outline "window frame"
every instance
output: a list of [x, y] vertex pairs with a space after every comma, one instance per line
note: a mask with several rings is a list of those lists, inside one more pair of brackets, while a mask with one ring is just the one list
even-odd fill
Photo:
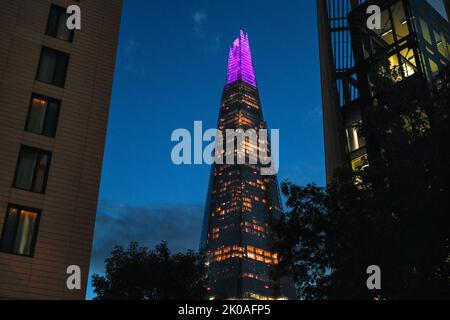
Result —
[[[45, 194], [47, 186], [48, 179], [52, 158], [52, 152], [22, 144], [19, 150], [19, 154], [16, 163], [16, 167], [14, 177], [12, 188], [19, 190], [30, 192], [38, 194]], [[36, 165], [33, 169], [32, 186], [30, 190], [29, 189], [21, 188], [16, 186], [16, 181], [18, 176], [19, 170], [19, 165], [21, 157], [22, 151], [26, 149], [39, 152], [40, 155], [45, 154], [48, 156], [48, 163], [45, 171], [43, 180], [42, 185], [42, 191], [35, 191], [33, 190], [36, 183]]]
[[74, 30], [67, 30], [70, 32], [70, 36], [68, 40], [62, 38], [57, 36], [58, 30], [58, 28], [56, 28], [56, 34], [53, 34], [49, 33], [50, 23], [50, 19], [52, 11], [53, 10], [58, 10], [58, 23], [60, 18], [61, 12], [63, 12], [63, 14], [67, 12], [67, 8], [52, 3], [50, 6], [49, 15], [48, 13], [47, 23], [45, 31], [45, 35], [65, 42], [72, 43], [74, 39], [74, 34], [75, 34]]
[[[31, 134], [34, 134], [51, 138], [55, 138], [57, 133], [61, 108], [62, 101], [54, 98], [43, 95], [33, 92], [32, 93], [30, 100], [28, 112], [26, 121], [24, 131]], [[44, 133], [45, 130], [44, 131], [40, 133], [28, 130], [29, 123], [30, 121], [30, 117], [33, 105], [33, 101], [35, 98], [43, 100], [45, 100], [49, 103], [53, 102], [58, 104], [58, 109], [56, 117], [55, 131], [53, 135], [48, 135]], [[44, 119], [43, 129], [45, 129], [45, 128], [48, 123], [48, 107], [45, 112]]]
[[[8, 203], [6, 212], [5, 217], [3, 223], [2, 231], [0, 239], [0, 253], [9, 254], [24, 257], [33, 258], [35, 254], [35, 250], [38, 236], [41, 217], [42, 213], [42, 210], [25, 206], [15, 204], [11, 203]], [[30, 247], [30, 254], [28, 255], [22, 254], [7, 250], [3, 250], [3, 244], [9, 213], [11, 209], [16, 209], [20, 211], [18, 212], [24, 211], [28, 211], [32, 212], [36, 214], [36, 226], [34, 234], [32, 235]], [[19, 229], [16, 227], [13, 238], [15, 238]]]
[[[39, 61], [36, 73], [35, 80], [45, 84], [51, 85], [60, 88], [65, 88], [69, 68], [70, 60], [70, 54], [47, 46], [42, 46], [41, 49]], [[63, 83], [60, 85], [55, 83], [55, 81], [56, 67], [53, 71], [52, 74], [52, 78], [51, 82], [44, 81], [40, 79], [39, 78], [42, 62], [44, 54], [44, 51], [54, 52], [55, 53], [66, 56], [67, 58], [67, 62], [65, 71], [65, 75]]]

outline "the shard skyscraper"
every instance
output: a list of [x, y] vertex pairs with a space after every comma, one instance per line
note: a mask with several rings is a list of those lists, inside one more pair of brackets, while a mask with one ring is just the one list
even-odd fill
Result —
[[[290, 298], [294, 296], [292, 284], [288, 281], [272, 281], [270, 273], [278, 262], [278, 255], [272, 250], [273, 235], [270, 228], [270, 218], [282, 215], [282, 210], [276, 175], [261, 175], [261, 168], [265, 167], [258, 160], [256, 165], [249, 161], [255, 151], [266, 151], [270, 158], [270, 142], [263, 146], [245, 139], [245, 148], [239, 148], [235, 151], [224, 147], [223, 154], [234, 152], [237, 158], [240, 152], [247, 159], [246, 164], [214, 164], [212, 168], [206, 205], [202, 241], [202, 247], [208, 256], [210, 286], [209, 291], [211, 299], [254, 299], [261, 300]], [[267, 129], [263, 116], [250, 48], [248, 35], [241, 30], [239, 35], [230, 48], [226, 83], [223, 92], [218, 125], [218, 130], [225, 136], [226, 130], [231, 129], [253, 130]]]

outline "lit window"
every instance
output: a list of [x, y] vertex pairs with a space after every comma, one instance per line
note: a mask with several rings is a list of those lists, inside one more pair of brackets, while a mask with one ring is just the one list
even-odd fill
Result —
[[383, 40], [386, 44], [390, 45], [390, 44], [394, 43], [394, 39], [392, 26], [389, 13], [387, 10], [386, 10], [381, 13], [381, 29], [377, 29], [373, 30], [380, 38], [380, 40]]
[[33, 209], [27, 209], [17, 206], [11, 205], [8, 210], [0, 243], [1, 251], [26, 256], [32, 256], [34, 253], [34, 249], [37, 235], [38, 223], [40, 211]]
[[439, 68], [437, 63], [432, 60], [434, 59], [430, 58], [428, 59], [430, 68], [432, 73], [435, 74], [439, 72]]
[[432, 42], [430, 30], [427, 22], [421, 18], [419, 18], [419, 22], [421, 34], [425, 40], [426, 42], [427, 40], [428, 44], [432, 45]]
[[349, 152], [352, 152], [358, 150], [363, 147], [365, 146], [365, 140], [358, 132], [358, 128], [356, 127], [351, 127], [346, 129], [346, 131], [347, 143]]
[[402, 61], [402, 67], [406, 77], [413, 75], [416, 71], [417, 64], [416, 63], [414, 52], [411, 48], [407, 48], [405, 49], [404, 49], [400, 52], [400, 56]]
[[43, 97], [36, 95], [32, 96], [31, 104], [28, 116], [25, 130], [29, 132], [40, 134], [51, 137], [55, 137], [58, 118], [59, 114], [60, 102], [56, 100]]
[[357, 171], [362, 170], [366, 168], [368, 164], [368, 159], [367, 155], [363, 155], [363, 156], [357, 158], [351, 161], [353, 171]]
[[399, 1], [391, 7], [395, 32], [397, 39], [397, 41], [405, 37], [409, 34], [408, 23], [402, 1]]

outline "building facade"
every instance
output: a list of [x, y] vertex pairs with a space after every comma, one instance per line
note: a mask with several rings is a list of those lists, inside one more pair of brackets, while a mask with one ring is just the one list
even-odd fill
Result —
[[[121, 0], [97, 0], [83, 1], [61, 0], [0, 1], [0, 134], [0, 299], [84, 299], [85, 295], [95, 220], [102, 163], [122, 4]], [[81, 10], [81, 30], [69, 30], [66, 25], [67, 17], [66, 8], [70, 5], [78, 5]], [[81, 273], [81, 288], [69, 289], [66, 283], [69, 276], [67, 270], [69, 266], [79, 266]]]
[[[282, 215], [282, 210], [276, 175], [262, 175], [261, 170], [264, 166], [258, 161], [249, 161], [254, 151], [264, 147], [270, 158], [270, 142], [263, 146], [253, 141], [245, 140], [245, 147], [231, 150], [223, 145], [223, 155], [231, 154], [234, 159], [242, 155], [246, 164], [214, 164], [212, 167], [205, 213], [202, 246], [207, 254], [209, 267], [210, 295], [211, 299], [281, 299], [294, 297], [293, 288], [289, 280], [275, 281], [271, 279], [270, 273], [278, 262], [278, 257], [272, 248], [273, 236], [270, 226], [270, 218]], [[218, 124], [218, 128], [225, 137], [227, 129], [255, 130], [268, 129], [263, 116], [250, 48], [248, 35], [241, 30], [240, 35], [233, 43], [230, 49], [226, 84], [223, 92]], [[258, 140], [263, 138], [258, 134]]]
[[[318, 0], [318, 10], [322, 82], [323, 114], [327, 179], [329, 184], [332, 180], [334, 170], [347, 166], [356, 171], [370, 164], [366, 139], [358, 132], [363, 116], [363, 111], [373, 103], [369, 76], [373, 66], [380, 61], [388, 61], [391, 67], [401, 67], [403, 79], [413, 76], [420, 76], [429, 81], [450, 62], [450, 31], [448, 22], [425, 0], [375, 0], [371, 1], [341, 0]], [[367, 26], [367, 8], [370, 4], [381, 7], [381, 29], [369, 30]]]

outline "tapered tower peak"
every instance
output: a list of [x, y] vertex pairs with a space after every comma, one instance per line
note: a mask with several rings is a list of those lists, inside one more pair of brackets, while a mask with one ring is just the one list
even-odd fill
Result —
[[257, 83], [252, 59], [249, 41], [248, 33], [245, 33], [243, 29], [241, 28], [239, 37], [235, 40], [230, 48], [229, 55], [227, 75], [227, 84], [240, 80], [249, 84], [253, 86], [253, 87], [257, 87]]
[[[273, 248], [276, 235], [270, 225], [272, 219], [281, 219], [283, 212], [276, 175], [263, 175], [263, 169], [269, 169], [253, 151], [264, 151], [273, 160], [271, 146], [275, 144], [260, 143], [269, 139], [262, 132], [268, 128], [264, 118], [251, 56], [248, 35], [241, 29], [239, 37], [233, 43], [229, 52], [227, 83], [222, 93], [217, 128], [222, 137], [226, 137], [221, 154], [227, 158], [225, 162], [218, 161], [212, 164], [205, 210], [201, 247], [205, 253], [208, 264], [208, 279], [209, 285], [208, 298], [213, 299], [282, 299], [295, 297], [295, 290], [290, 278], [274, 279], [270, 276], [279, 263], [278, 254]], [[251, 128], [256, 132], [256, 139], [245, 139], [244, 148], [238, 147], [240, 138], [227, 137], [230, 129], [233, 133], [240, 129], [248, 133]], [[245, 164], [238, 164], [243, 160]]]

